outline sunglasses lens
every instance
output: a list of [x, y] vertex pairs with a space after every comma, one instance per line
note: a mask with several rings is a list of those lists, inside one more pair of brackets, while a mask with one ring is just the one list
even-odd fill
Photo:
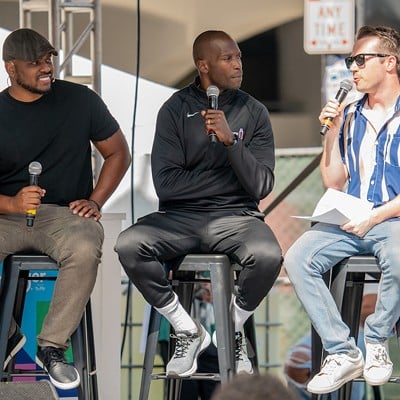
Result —
[[350, 69], [351, 65], [352, 64], [354, 60], [353, 57], [346, 57], [345, 59], [345, 63], [347, 68]]
[[354, 57], [354, 61], [356, 62], [357, 66], [363, 66], [365, 62], [365, 56], [362, 54], [360, 54]]
[[360, 54], [353, 57], [347, 57], [346, 56], [345, 61], [346, 66], [349, 70], [354, 60], [356, 64], [358, 66], [363, 66], [365, 63], [365, 56], [364, 54]]

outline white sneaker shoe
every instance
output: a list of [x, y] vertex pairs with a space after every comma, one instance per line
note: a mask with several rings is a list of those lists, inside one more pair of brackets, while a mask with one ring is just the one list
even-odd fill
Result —
[[186, 331], [182, 332], [178, 332], [170, 337], [176, 339], [174, 353], [171, 359], [166, 366], [166, 376], [172, 376], [187, 377], [193, 375], [197, 369], [197, 357], [208, 347], [211, 342], [211, 338], [209, 334], [201, 324], [196, 319], [195, 321], [198, 331], [194, 334]]
[[240, 331], [235, 332], [235, 353], [236, 373], [242, 373], [253, 374], [253, 369], [252, 364], [249, 358], [248, 359], [246, 338], [244, 337], [244, 333]]
[[[242, 373], [253, 374], [254, 371], [250, 359], [248, 358], [247, 349], [246, 339], [244, 336], [244, 332], [239, 331], [235, 333], [235, 340], [234, 347], [235, 359], [236, 373]], [[216, 331], [215, 330], [212, 336], [212, 341], [215, 347], [217, 347]]]
[[366, 348], [366, 358], [364, 370], [364, 377], [366, 382], [370, 385], [381, 385], [389, 381], [392, 374], [393, 369], [393, 365], [389, 357], [388, 350], [388, 342], [386, 341], [382, 343], [371, 343], [365, 342]]
[[307, 385], [307, 390], [312, 393], [321, 394], [329, 393], [336, 390], [349, 381], [361, 376], [363, 372], [364, 362], [361, 350], [355, 359], [345, 354], [333, 354], [326, 357], [324, 361], [320, 372], [316, 375], [313, 378]]

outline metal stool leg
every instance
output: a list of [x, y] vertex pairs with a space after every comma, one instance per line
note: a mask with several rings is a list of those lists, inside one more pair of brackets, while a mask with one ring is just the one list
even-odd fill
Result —
[[400, 319], [399, 319], [396, 324], [396, 332], [398, 343], [399, 349], [400, 347]]
[[81, 384], [78, 388], [78, 399], [98, 400], [97, 382], [96, 367], [94, 347], [93, 336], [93, 330], [90, 300], [86, 307], [84, 314], [78, 327], [71, 337], [74, 361], [74, 364], [80, 375], [81, 379]]
[[1, 379], [3, 376], [3, 367], [6, 356], [6, 352], [8, 340], [8, 334], [12, 319], [18, 283], [19, 272], [18, 268], [13, 268], [12, 257], [8, 257], [4, 260], [0, 291], [0, 355]]
[[244, 330], [247, 341], [247, 351], [248, 355], [252, 362], [254, 372], [258, 372], [258, 359], [256, 347], [256, 332], [255, 328], [254, 315], [251, 315], [251, 316], [246, 322], [244, 326]]
[[[350, 328], [350, 335], [356, 339], [358, 335], [360, 318], [363, 289], [363, 283], [358, 284], [354, 283], [351, 285], [346, 286], [343, 297], [342, 306], [342, 314], [343, 320]], [[350, 381], [339, 389], [338, 400], [350, 400], [351, 398], [352, 382]], [[354, 282], [358, 280], [363, 282], [365, 278], [365, 274], [361, 272], [356, 274], [352, 273], [347, 273], [346, 277], [346, 281]]]
[[231, 263], [226, 255], [222, 264], [210, 264], [211, 283], [215, 318], [215, 324], [218, 347], [217, 346], [221, 383], [224, 384], [234, 375], [235, 369], [234, 346], [234, 331], [232, 318], [230, 310], [230, 306], [233, 289], [233, 272], [231, 269]]
[[[317, 332], [313, 326], [311, 326], [311, 335], [312, 339], [311, 344], [311, 353], [312, 351], [311, 358], [311, 378], [318, 373], [321, 367], [324, 357], [324, 351], [321, 340]], [[323, 279], [327, 286], [330, 286], [330, 281], [332, 277], [332, 270], [323, 275]], [[322, 395], [313, 394], [311, 396], [312, 400], [322, 399]], [[339, 288], [339, 286], [337, 290], [344, 289], [344, 285], [343, 288]]]
[[144, 357], [140, 389], [139, 400], [147, 400], [149, 395], [151, 380], [151, 376], [154, 364], [155, 355], [156, 355], [159, 332], [161, 320], [161, 315], [152, 306], [151, 310], [147, 338], [146, 347]]

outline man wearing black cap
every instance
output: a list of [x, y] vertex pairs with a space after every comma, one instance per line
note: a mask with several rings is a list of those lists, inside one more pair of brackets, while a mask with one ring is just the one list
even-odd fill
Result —
[[[0, 94], [0, 261], [11, 254], [26, 250], [47, 254], [57, 261], [60, 266], [52, 301], [38, 338], [37, 360], [48, 373], [53, 384], [59, 389], [71, 389], [79, 385], [81, 379], [76, 369], [65, 361], [64, 353], [69, 345], [69, 338], [78, 325], [95, 283], [104, 235], [100, 220], [101, 216], [100, 209], [116, 188], [130, 164], [129, 149], [117, 122], [112, 116], [99, 96], [85, 86], [55, 79], [53, 75], [52, 56], [57, 56], [57, 51], [42, 35], [30, 29], [18, 29], [8, 36], [3, 45], [3, 58], [11, 85]], [[13, 320], [10, 331], [4, 368], [26, 341], [20, 329]], [[91, 142], [99, 151], [105, 160], [94, 188], [91, 164]], [[42, 165], [39, 185], [29, 185], [29, 166], [34, 160]], [[26, 224], [27, 209], [36, 216], [33, 224]]]

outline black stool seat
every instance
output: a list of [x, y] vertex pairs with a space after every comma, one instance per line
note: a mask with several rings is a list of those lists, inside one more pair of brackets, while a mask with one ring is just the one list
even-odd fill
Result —
[[[148, 400], [151, 379], [166, 379], [168, 400], [179, 400], [180, 388], [182, 379], [201, 379], [220, 381], [225, 384], [235, 373], [234, 340], [234, 330], [230, 307], [234, 285], [234, 274], [242, 269], [239, 265], [232, 265], [227, 255], [221, 254], [188, 254], [181, 263], [178, 270], [174, 272], [171, 283], [183, 307], [190, 313], [193, 297], [193, 284], [205, 279], [196, 275], [202, 272], [209, 272], [212, 292], [215, 324], [218, 346], [219, 373], [197, 373], [187, 378], [178, 379], [167, 377], [165, 373], [156, 374], [152, 373], [156, 353], [161, 316], [153, 307], [151, 309], [143, 367], [139, 400]], [[255, 349], [255, 335], [252, 317], [245, 326], [245, 333], [248, 340], [249, 355], [252, 360], [253, 368], [257, 370], [257, 357]]]
[[[13, 316], [17, 323], [21, 324], [23, 310], [27, 285], [28, 281], [35, 278], [30, 278], [29, 272], [33, 270], [59, 270], [58, 263], [46, 255], [30, 254], [18, 254], [8, 256], [3, 263], [3, 269], [0, 290], [0, 365], [3, 365], [6, 357], [6, 350], [8, 338], [8, 332]], [[84, 314], [78, 327], [71, 338], [74, 362], [81, 378], [81, 384], [78, 388], [78, 400], [98, 400], [94, 340], [90, 300], [86, 307]], [[9, 380], [12, 376], [19, 375], [34, 376], [43, 375], [43, 371], [26, 371], [24, 374], [17, 371], [11, 371], [9, 367], [8, 370], [1, 373], [2, 380]], [[56, 277], [50, 277], [46, 279], [56, 280]]]
[[52, 385], [49, 380], [42, 380], [34, 382], [0, 382], [0, 399], [9, 400], [54, 400], [58, 400], [59, 398], [56, 391]]

